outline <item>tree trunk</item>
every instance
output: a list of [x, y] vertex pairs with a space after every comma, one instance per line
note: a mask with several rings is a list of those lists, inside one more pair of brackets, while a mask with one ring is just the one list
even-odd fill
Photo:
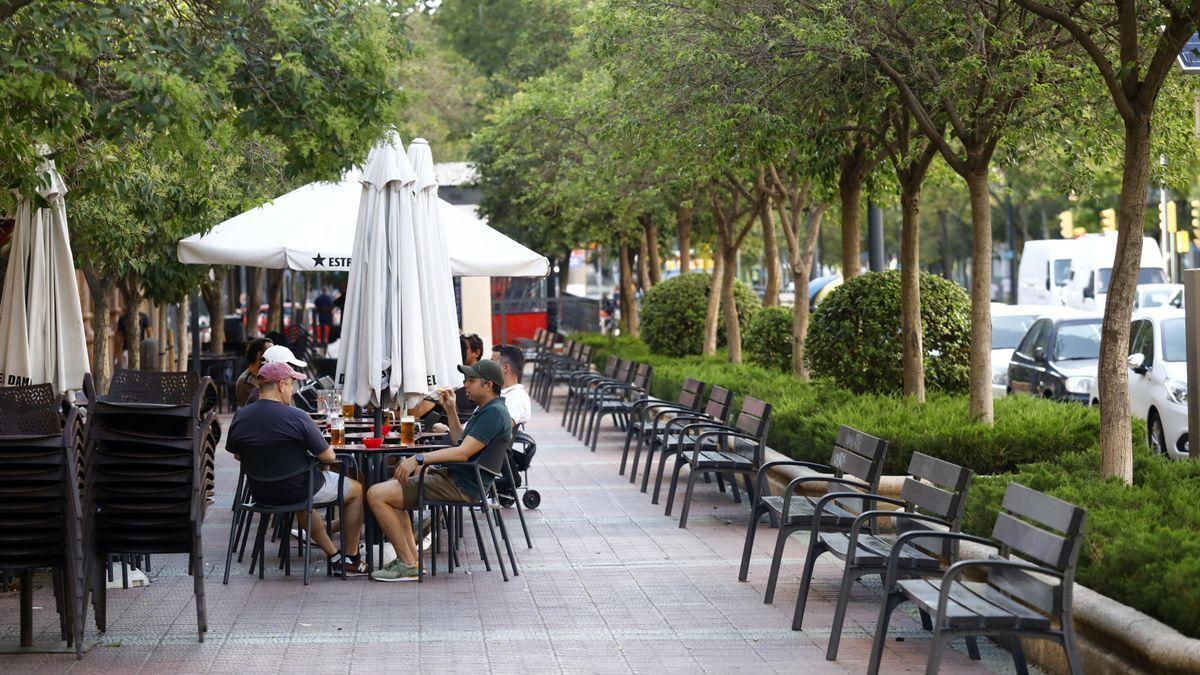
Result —
[[225, 337], [224, 324], [224, 305], [223, 280], [222, 275], [218, 273], [216, 280], [204, 283], [201, 287], [201, 295], [210, 314], [210, 352], [214, 354], [220, 354], [224, 352]]
[[268, 271], [268, 285], [267, 289], [268, 301], [267, 331], [283, 332], [283, 318], [282, 314], [283, 296], [283, 269], [273, 269]]
[[1102, 478], [1119, 477], [1128, 485], [1132, 483], [1133, 466], [1127, 360], [1130, 322], [1141, 257], [1146, 192], [1149, 178], [1150, 118], [1146, 116], [1136, 122], [1126, 122], [1122, 187], [1119, 206], [1118, 240], [1106, 302], [1100, 349], [1098, 373], [1101, 422], [1100, 444], [1101, 452], [1101, 474]]
[[986, 165], [981, 168], [971, 167], [966, 176], [972, 211], [972, 263], [971, 286], [972, 312], [969, 370], [969, 413], [970, 417], [987, 425], [993, 424], [994, 416], [991, 382], [991, 330], [990, 307], [992, 240], [991, 208]]
[[662, 267], [657, 224], [652, 216], [642, 216], [642, 222], [646, 245], [646, 266], [648, 273], [648, 283], [644, 289], [647, 290], [662, 281]]
[[690, 272], [691, 258], [690, 252], [694, 215], [691, 205], [685, 206], [681, 205], [676, 212], [676, 228], [679, 250], [679, 273], [684, 274]]
[[87, 282], [92, 308], [93, 349], [91, 355], [91, 372], [95, 389], [98, 394], [106, 394], [113, 370], [113, 364], [110, 352], [109, 337], [109, 301], [115, 282], [109, 277], [102, 278], [85, 268], [84, 273]]
[[724, 273], [724, 260], [722, 255], [714, 250], [714, 266], [710, 291], [706, 310], [704, 343], [702, 352], [704, 356], [713, 356], [716, 352]]
[[819, 202], [809, 211], [806, 238], [798, 257], [793, 253], [792, 269], [795, 297], [793, 312], [793, 347], [792, 358], [794, 374], [802, 380], [807, 380], [809, 376], [804, 360], [807, 331], [810, 319], [810, 312], [808, 299], [810, 271], [814, 261], [814, 255], [819, 238], [821, 222], [827, 205]]
[[179, 303], [176, 318], [175, 330], [177, 350], [177, 362], [174, 370], [182, 372], [187, 370], [190, 351], [192, 347], [192, 340], [190, 334], [190, 301], [186, 298], [183, 302]]
[[764, 244], [764, 264], [766, 268], [766, 287], [763, 302], [763, 307], [777, 306], [779, 302], [781, 267], [775, 223], [771, 212], [769, 199], [763, 198], [759, 210], [759, 217], [761, 221]]
[[637, 311], [636, 291], [633, 276], [633, 263], [631, 259], [631, 247], [627, 244], [621, 244], [619, 249], [620, 285], [620, 303], [622, 327], [626, 334], [634, 336], [639, 336], [639, 319]]
[[141, 290], [136, 280], [132, 281], [126, 280], [120, 286], [126, 314], [125, 333], [123, 337], [123, 343], [128, 354], [127, 367], [131, 370], [141, 370], [140, 349], [141, 340], [140, 319], [140, 306], [142, 298]]
[[721, 292], [721, 301], [725, 321], [727, 346], [730, 363], [742, 364], [742, 348], [739, 319], [735, 299], [734, 286], [738, 249], [731, 241], [727, 233], [718, 233], [719, 248], [723, 262]]
[[860, 253], [859, 228], [862, 181], [853, 170], [843, 169], [839, 182], [839, 196], [841, 204], [842, 264], [842, 276], [846, 280], [858, 275], [860, 267]]
[[648, 251], [648, 243], [647, 238], [643, 236], [639, 242], [636, 265], [638, 281], [639, 286], [643, 292], [649, 289], [651, 284], [648, 261], [649, 256]]
[[902, 357], [903, 379], [903, 395], [914, 397], [919, 404], [925, 401], [920, 289], [919, 282], [919, 250], [920, 238], [919, 203], [921, 188], [918, 180], [917, 186], [905, 185], [901, 191], [902, 224], [901, 245], [901, 327], [903, 348]]
[[558, 288], [560, 297], [566, 295], [569, 282], [569, 276], [571, 253], [568, 251], [561, 259], [559, 263], [558, 282], [559, 286]]
[[252, 267], [249, 275], [245, 316], [247, 341], [259, 336], [258, 327], [258, 320], [259, 312], [262, 302], [262, 296], [263, 268]]

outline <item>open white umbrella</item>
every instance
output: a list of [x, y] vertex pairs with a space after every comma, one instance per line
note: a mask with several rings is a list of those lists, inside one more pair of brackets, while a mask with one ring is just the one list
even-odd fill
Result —
[[39, 194], [49, 205], [45, 208], [36, 207], [29, 199], [21, 199], [17, 208], [3, 295], [0, 301], [0, 344], [0, 384], [7, 386], [29, 384], [52, 383], [59, 392], [80, 387], [89, 364], [80, 303], [75, 277], [66, 218], [65, 202], [66, 186], [50, 160], [41, 167]]
[[424, 138], [416, 138], [409, 144], [408, 156], [416, 173], [416, 181], [413, 186], [414, 198], [414, 221], [417, 239], [415, 250], [419, 275], [422, 320], [425, 342], [425, 358], [429, 377], [427, 387], [460, 387], [464, 376], [456, 369], [461, 363], [461, 351], [458, 338], [455, 300], [447, 241], [437, 194], [438, 190], [431, 148]]

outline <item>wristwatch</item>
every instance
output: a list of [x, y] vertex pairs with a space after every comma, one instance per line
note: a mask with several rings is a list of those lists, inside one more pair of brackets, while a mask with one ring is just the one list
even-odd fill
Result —
[[423, 454], [415, 454], [414, 459], [419, 466], [423, 466], [425, 459]]

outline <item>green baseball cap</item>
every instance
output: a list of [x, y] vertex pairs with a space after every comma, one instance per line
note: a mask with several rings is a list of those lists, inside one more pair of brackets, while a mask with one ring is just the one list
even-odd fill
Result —
[[503, 375], [501, 366], [493, 360], [487, 359], [481, 359], [472, 366], [459, 365], [457, 369], [467, 377], [484, 379], [494, 383], [499, 387], [503, 387]]

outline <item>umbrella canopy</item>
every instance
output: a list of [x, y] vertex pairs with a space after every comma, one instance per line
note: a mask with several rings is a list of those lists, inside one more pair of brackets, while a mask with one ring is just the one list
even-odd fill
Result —
[[[354, 244], [354, 235], [362, 188], [360, 171], [351, 171], [337, 183], [312, 183], [281, 196], [269, 203], [238, 215], [217, 225], [205, 235], [192, 235], [178, 244], [178, 260], [190, 264], [219, 264], [291, 269], [304, 271], [349, 270]], [[453, 205], [438, 199], [438, 209], [446, 235], [452, 275], [457, 276], [487, 276], [542, 277], [550, 272], [547, 259], [488, 226], [475, 215], [473, 208]]]
[[361, 194], [343, 318], [342, 357], [338, 362], [337, 379], [344, 387], [344, 400], [362, 405], [382, 405], [387, 394], [421, 395], [436, 386], [456, 386], [462, 382], [450, 373], [459, 364], [457, 330], [453, 320], [456, 313], [452, 292], [446, 293], [451, 281], [449, 260], [436, 222], [431, 222], [430, 212], [437, 209], [425, 199], [418, 210], [416, 191], [429, 194], [429, 175], [416, 173], [396, 133], [372, 149], [362, 174]]
[[85, 335], [66, 218], [65, 202], [66, 186], [51, 162], [47, 161], [42, 168], [39, 194], [48, 204], [47, 208], [36, 207], [30, 200], [24, 199], [18, 204], [0, 310], [0, 383], [5, 386], [50, 383], [60, 392], [79, 387], [89, 366]]

